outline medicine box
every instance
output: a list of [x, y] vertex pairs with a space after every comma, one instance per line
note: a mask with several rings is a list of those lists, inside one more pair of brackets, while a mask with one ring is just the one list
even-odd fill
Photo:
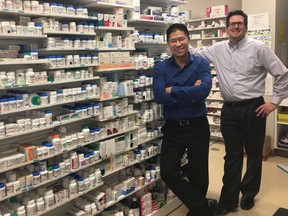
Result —
[[111, 67], [115, 68], [123, 66], [121, 64], [121, 59], [120, 52], [112, 52], [110, 53], [111, 55]]
[[19, 152], [23, 153], [24, 155], [25, 153], [26, 161], [32, 161], [36, 159], [37, 159], [37, 150], [36, 146], [35, 146], [31, 144], [23, 143], [19, 145]]
[[162, 7], [159, 7], [149, 6], [146, 8], [148, 12], [148, 15], [153, 15], [162, 16]]
[[218, 6], [207, 7], [206, 10], [206, 18], [210, 18], [221, 17], [226, 16], [228, 13], [228, 5], [220, 5]]
[[99, 55], [99, 69], [108, 68], [110, 67], [111, 63], [111, 55], [110, 57], [111, 53], [109, 52], [100, 52]]
[[130, 53], [128, 52], [120, 52], [121, 61], [120, 66], [121, 67], [128, 67], [132, 66], [130, 64]]

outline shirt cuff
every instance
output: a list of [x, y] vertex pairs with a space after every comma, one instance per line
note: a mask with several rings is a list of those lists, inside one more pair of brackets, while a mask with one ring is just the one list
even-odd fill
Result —
[[271, 102], [274, 104], [279, 105], [282, 101], [284, 99], [278, 98], [280, 97], [273, 96]]
[[178, 91], [179, 91], [179, 87], [178, 86], [174, 86], [172, 87], [171, 88], [171, 94], [170, 92], [171, 96], [176, 96]]

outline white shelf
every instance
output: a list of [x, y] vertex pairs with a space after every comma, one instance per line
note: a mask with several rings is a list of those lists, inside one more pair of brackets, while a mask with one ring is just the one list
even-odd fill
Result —
[[100, 65], [97, 64], [81, 64], [77, 65], [72, 65], [57, 67], [47, 67], [46, 69], [50, 70], [65, 69], [76, 68], [91, 67], [96, 67]]
[[150, 42], [152, 43], [144, 42], [143, 42], [134, 43], [136, 44], [134, 45], [138, 47], [139, 45], [140, 47], [147, 46], [151, 46], [149, 47], [156, 46], [163, 46], [167, 47], [167, 43], [154, 43]]
[[1, 116], [4, 115], [12, 114], [16, 113], [15, 114], [20, 112], [32, 110], [39, 109], [49, 108], [51, 107], [58, 106], [71, 103], [76, 103], [82, 101], [91, 100], [96, 99], [94, 100], [99, 100], [99, 96], [92, 96], [94, 97], [89, 97], [81, 99], [82, 100], [72, 101], [74, 100], [65, 101], [58, 103], [54, 104], [50, 104], [41, 106], [35, 106], [23, 108], [19, 110], [14, 110], [5, 112], [0, 114]]
[[222, 16], [220, 17], [206, 18], [193, 19], [191, 20], [185, 21], [188, 23], [194, 22], [207, 21], [211, 20], [224, 19], [226, 20], [226, 16]]
[[200, 40], [222, 40], [230, 38], [228, 37], [213, 37], [209, 38], [203, 38]]
[[95, 29], [97, 31], [101, 31], [99, 30], [106, 31], [132, 31], [136, 29], [133, 27], [118, 27], [102, 26], [96, 26]]
[[224, 99], [220, 98], [207, 97], [206, 100], [220, 101], [224, 101]]
[[223, 136], [216, 134], [211, 133], [210, 136], [210, 137], [215, 138], [223, 138]]
[[120, 99], [128, 97], [134, 97], [135, 94], [130, 94], [132, 95], [118, 96], [117, 96], [109, 98], [102, 98], [98, 101], [103, 102], [113, 100]]
[[[81, 3], [82, 4], [87, 7], [91, 8], [104, 9], [108, 9], [120, 7], [126, 9], [133, 9], [134, 7], [135, 6], [120, 4], [114, 4], [110, 3], [102, 2], [95, 0], [82, 0]], [[78, 1], [74, 1], [77, 2], [79, 5], [79, 2]]]
[[23, 16], [36, 17], [52, 17], [57, 19], [61, 19], [86, 20], [97, 20], [97, 17], [87, 16], [72, 15], [62, 14], [58, 14], [44, 13], [40, 13], [28, 11], [13, 9], [9, 9], [5, 8], [0, 10], [0, 14], [9, 16], [10, 15], [15, 16], [19, 16], [19, 15]]
[[212, 116], [219, 116], [220, 117], [221, 116], [220, 112], [219, 114], [211, 113], [207, 113], [207, 115]]
[[110, 117], [112, 118], [103, 119], [97, 120], [99, 119], [94, 119], [94, 121], [99, 122], [104, 122], [114, 120], [120, 118], [121, 118], [132, 115], [139, 113], [139, 111], [133, 111], [133, 112], [125, 114], [123, 114], [116, 116]]
[[37, 51], [42, 52], [59, 52], [76, 51], [132, 51], [136, 49], [134, 48], [96, 48], [98, 47], [92, 48], [76, 48], [70, 47], [72, 48], [41, 48]]
[[168, 7], [172, 5], [181, 5], [188, 4], [188, 1], [176, 0], [146, 0], [144, 1], [145, 0], [141, 1], [141, 7], [142, 5], [143, 4], [148, 5], [159, 6], [163, 6], [161, 7], [165, 6]]
[[101, 68], [96, 71], [97, 72], [112, 72], [116, 71], [115, 72], [119, 71], [134, 70], [138, 71], [145, 70], [149, 70], [153, 68], [137, 68], [134, 66], [130, 66], [132, 67], [127, 67], [111, 68]]
[[13, 66], [18, 65], [31, 65], [36, 64], [34, 65], [39, 64], [47, 64], [50, 62], [47, 60], [26, 60], [18, 58], [16, 59], [1, 59], [0, 62], [0, 66], [13, 65]]
[[72, 35], [87, 36], [96, 36], [96, 33], [92, 33], [80, 32], [62, 31], [57, 31], [49, 29], [43, 29], [43, 33], [49, 35]]
[[220, 124], [212, 123], [209, 122], [210, 127], [211, 126], [215, 126], [220, 127]]
[[129, 25], [130, 24], [145, 25], [143, 26], [147, 25], [150, 26], [148, 25], [155, 26], [160, 26], [164, 27], [168, 25], [165, 23], [163, 22], [165, 21], [154, 20], [140, 19], [136, 19], [134, 20], [128, 20]]
[[277, 124], [282, 125], [288, 125], [288, 122], [285, 122], [277, 121]]
[[201, 40], [224, 40], [230, 38], [228, 37], [212, 37], [210, 38], [191, 38], [190, 41]]
[[222, 106], [216, 106], [206, 105], [207, 108], [213, 108], [218, 109], [222, 109]]
[[190, 29], [189, 32], [198, 31], [213, 30], [218, 29], [222, 29], [227, 27], [225, 26], [220, 26], [216, 27], [209, 27], [201, 28], [197, 29], [199, 28], [195, 29]]
[[220, 91], [220, 89], [218, 88], [215, 88], [211, 89], [211, 91]]
[[16, 39], [14, 40], [21, 39], [36, 39], [47, 38], [47, 35], [39, 35], [23, 34], [15, 34], [9, 33], [11, 34], [7, 33], [8, 34], [4, 33], [0, 33], [0, 39]]
[[3, 89], [8, 89], [25, 88], [41, 86], [44, 86], [42, 87], [57, 85], [62, 84], [66, 84], [76, 82], [81, 82], [95, 80], [100, 79], [99, 75], [94, 77], [82, 79], [75, 79], [62, 81], [54, 82], [50, 82], [35, 84], [26, 84], [20, 85], [4, 86], [0, 86], [0, 90]]
[[[288, 145], [285, 145], [277, 143], [277, 144], [276, 148], [281, 150], [288, 151]], [[282, 145], [284, 146], [281, 146]]]

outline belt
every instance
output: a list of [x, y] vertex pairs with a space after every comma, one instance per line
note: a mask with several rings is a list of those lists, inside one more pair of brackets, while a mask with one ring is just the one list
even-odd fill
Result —
[[257, 101], [258, 101], [264, 97], [257, 97], [259, 98], [254, 98], [240, 101], [232, 102], [224, 102], [225, 105], [236, 107], [234, 106], [241, 106], [248, 105]]
[[188, 126], [199, 122], [200, 121], [205, 119], [207, 117], [205, 116], [200, 116], [202, 117], [197, 117], [189, 119], [181, 120], [166, 120], [166, 123], [169, 124], [177, 126]]

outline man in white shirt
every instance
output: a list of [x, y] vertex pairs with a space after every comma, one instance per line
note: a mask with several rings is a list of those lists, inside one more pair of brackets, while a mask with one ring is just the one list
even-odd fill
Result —
[[[229, 40], [217, 43], [212, 46], [202, 50], [198, 50], [190, 47], [189, 52], [207, 59], [214, 64], [217, 74], [221, 94], [225, 102], [224, 103], [221, 114], [221, 129], [225, 144], [226, 153], [225, 158], [223, 185], [219, 202], [218, 213], [223, 214], [238, 208], [240, 190], [242, 194], [240, 205], [242, 209], [248, 210], [254, 207], [254, 198], [258, 193], [260, 189], [262, 162], [262, 152], [265, 135], [266, 125], [266, 117], [275, 110], [282, 100], [288, 96], [288, 73], [286, 67], [272, 51], [270, 48], [260, 41], [251, 39], [246, 36], [248, 20], [247, 14], [240, 10], [230, 11], [226, 19], [227, 34], [229, 35]], [[272, 100], [265, 102], [263, 96], [265, 92], [265, 80], [268, 71], [275, 79]], [[247, 154], [247, 163], [246, 172], [241, 180], [243, 161], [243, 145]]]

